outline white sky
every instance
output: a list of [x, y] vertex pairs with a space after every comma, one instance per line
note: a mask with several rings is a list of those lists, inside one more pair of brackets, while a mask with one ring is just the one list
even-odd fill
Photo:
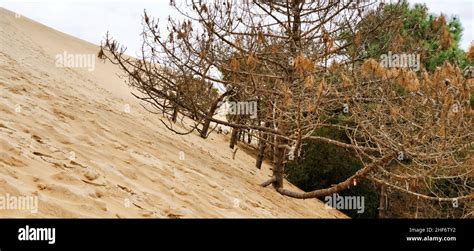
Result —
[[[169, 15], [178, 16], [169, 5], [169, 0], [28, 0], [0, 0], [0, 6], [30, 18], [58, 30], [93, 43], [99, 44], [107, 31], [121, 43], [129, 48], [127, 54], [134, 55], [140, 46], [141, 18], [144, 8], [152, 16], [160, 19], [163, 28]], [[456, 15], [460, 18], [464, 31], [461, 46], [465, 51], [474, 40], [474, 0], [409, 0], [410, 3], [426, 3], [430, 11], [436, 14], [443, 13], [449, 15]]]

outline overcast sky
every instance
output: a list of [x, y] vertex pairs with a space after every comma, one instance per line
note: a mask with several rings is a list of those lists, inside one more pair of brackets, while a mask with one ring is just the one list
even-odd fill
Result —
[[[153, 16], [165, 22], [169, 15], [176, 16], [177, 14], [169, 5], [169, 0], [0, 0], [0, 6], [30, 18], [58, 30], [96, 44], [99, 44], [103, 38], [106, 31], [110, 31], [111, 35], [130, 49], [126, 52], [134, 56], [140, 45], [141, 17], [144, 8]], [[461, 44], [461, 48], [467, 49], [474, 39], [474, 0], [409, 0], [410, 4], [419, 3], [426, 3], [430, 11], [436, 14], [443, 13], [449, 16], [456, 15], [460, 18], [464, 30]]]

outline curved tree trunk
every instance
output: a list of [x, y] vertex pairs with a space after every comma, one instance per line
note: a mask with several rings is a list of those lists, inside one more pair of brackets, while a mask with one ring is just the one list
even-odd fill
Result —
[[[356, 181], [366, 177], [368, 174], [378, 167], [384, 166], [391, 162], [397, 155], [393, 153], [385, 155], [378, 160], [366, 166], [358, 171], [353, 175], [344, 181], [337, 184], [329, 188], [321, 189], [308, 192], [298, 192], [285, 189], [282, 186], [278, 187], [274, 184], [278, 181], [273, 182], [274, 186], [279, 193], [286, 196], [299, 199], [304, 199], [324, 197], [347, 189], [351, 187]], [[267, 184], [267, 182], [263, 184], [261, 185]]]
[[218, 107], [220, 102], [222, 102], [223, 99], [233, 91], [229, 90], [219, 96], [219, 98], [214, 101], [209, 109], [209, 111], [207, 115], [208, 118], [206, 118], [203, 124], [202, 130], [200, 132], [200, 136], [205, 139], [208, 137], [208, 132], [210, 127], [211, 119], [214, 115]]

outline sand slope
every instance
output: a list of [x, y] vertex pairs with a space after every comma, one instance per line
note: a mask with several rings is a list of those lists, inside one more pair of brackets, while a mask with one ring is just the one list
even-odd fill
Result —
[[[79, 68], [55, 68], [55, 55], [63, 52], [96, 54], [98, 50], [96, 46], [46, 27], [24, 17], [15, 18], [15, 14], [0, 7], [0, 195], [26, 196], [31, 195], [38, 196], [39, 212], [35, 214], [27, 210], [0, 210], [0, 217], [320, 217], [329, 218], [346, 216], [336, 210], [326, 209], [323, 203], [316, 200], [297, 200], [284, 197], [269, 188], [262, 188], [257, 185], [270, 177], [269, 166], [265, 164], [262, 171], [254, 169], [254, 160], [241, 150], [233, 161], [226, 136], [213, 135], [206, 141], [195, 135], [179, 136], [167, 131], [153, 114], [146, 113], [131, 96], [125, 82], [116, 76], [117, 70], [115, 66], [97, 61], [95, 71]], [[130, 113], [125, 112], [126, 105], [130, 105]], [[180, 152], [184, 153], [184, 159], [180, 157]]]

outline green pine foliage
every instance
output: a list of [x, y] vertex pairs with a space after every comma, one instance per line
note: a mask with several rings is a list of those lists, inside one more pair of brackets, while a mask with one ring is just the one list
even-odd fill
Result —
[[[368, 35], [364, 40], [366, 49], [363, 54], [364, 58], [380, 58], [380, 55], [389, 53], [388, 51], [404, 53], [416, 53], [421, 54], [421, 60], [426, 70], [432, 72], [439, 66], [446, 62], [457, 64], [462, 68], [466, 67], [468, 64], [465, 53], [460, 47], [460, 43], [463, 30], [460, 20], [455, 16], [447, 18], [441, 15], [430, 14], [426, 5], [422, 4], [415, 4], [412, 8], [407, 1], [399, 5], [393, 4], [386, 4], [378, 17], [376, 14], [370, 15], [360, 23], [359, 28], [362, 32], [370, 29], [373, 19], [378, 18], [396, 19], [398, 16], [401, 23], [394, 22], [391, 31], [380, 31], [380, 33]], [[388, 43], [392, 43], [392, 46], [382, 46]], [[358, 50], [351, 47], [350, 51]], [[398, 35], [402, 40], [397, 39]], [[445, 43], [442, 42], [444, 38]]]

